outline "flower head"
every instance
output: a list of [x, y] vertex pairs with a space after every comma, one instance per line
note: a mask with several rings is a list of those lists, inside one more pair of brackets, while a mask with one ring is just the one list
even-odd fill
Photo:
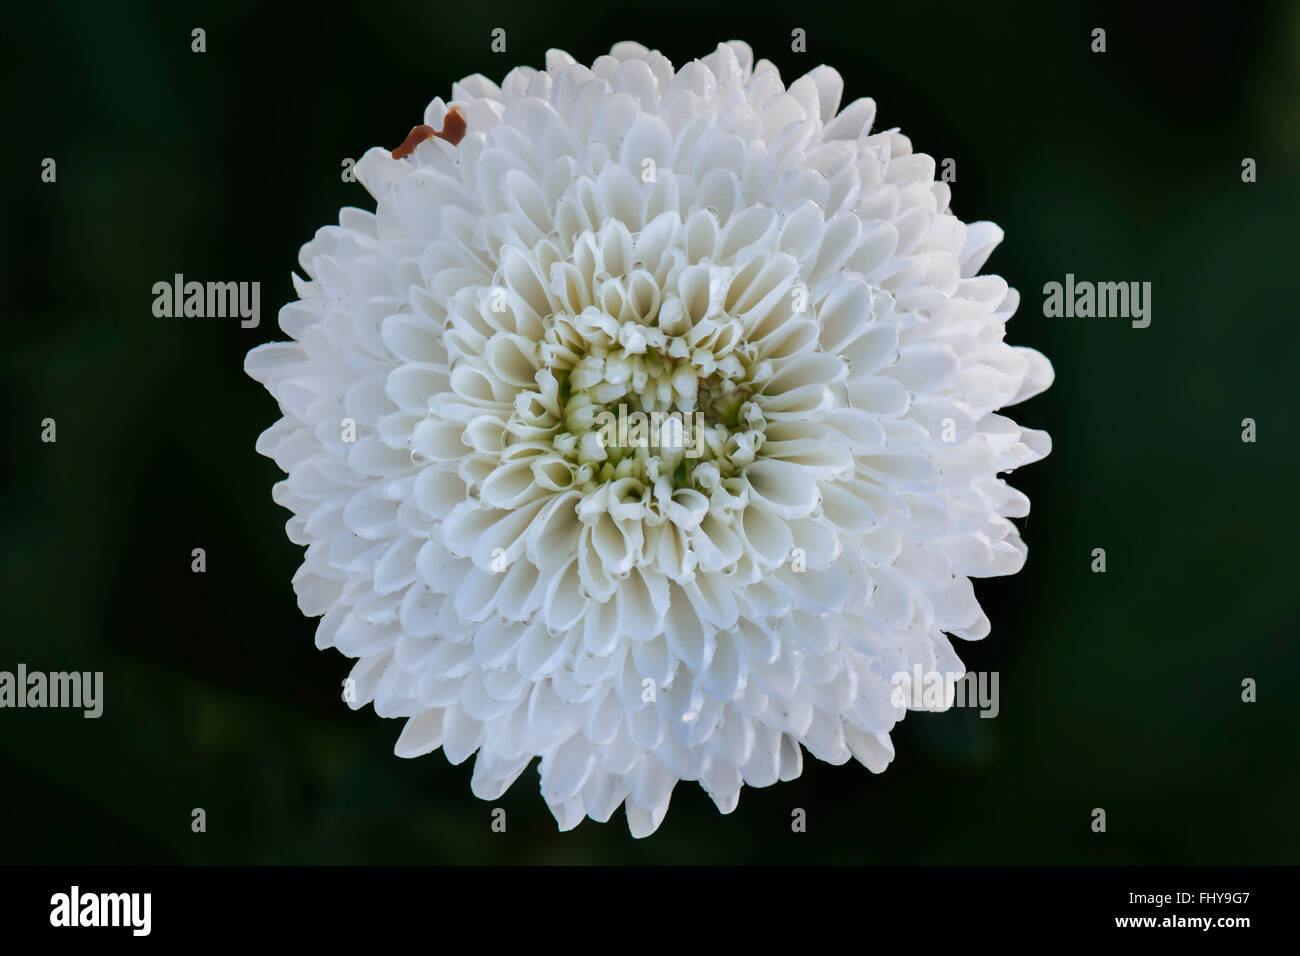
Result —
[[1048, 453], [1050, 439], [995, 413], [1048, 387], [1053, 370], [1039, 353], [1002, 342], [1019, 297], [1001, 278], [976, 274], [1002, 235], [995, 225], [956, 220], [932, 161], [895, 130], [871, 134], [875, 103], [861, 98], [840, 111], [841, 77], [822, 66], [785, 88], [775, 68], [735, 42], [677, 70], [659, 53], [625, 42], [588, 68], [553, 50], [544, 71], [516, 68], [499, 87], [476, 75], [454, 86], [451, 104], [436, 99], [396, 155], [372, 148], [356, 167], [377, 212], [348, 209], [303, 248], [297, 300], [279, 313], [289, 341], [254, 348], [245, 367], [275, 395], [284, 414], [257, 445], [287, 473], [274, 497], [293, 512], [288, 536], [308, 550], [294, 584], [303, 613], [322, 616], [316, 643], [354, 657], [352, 705], [407, 720], [395, 751], [409, 757], [441, 748], [454, 764], [474, 755], [473, 792], [494, 800], [539, 756], [542, 794], [564, 830], [625, 806], [635, 836], [657, 828], [678, 780], [699, 781], [725, 814], [736, 806], [742, 785], [765, 786], [800, 774], [803, 749], [833, 764], [854, 758], [879, 773], [893, 756], [888, 732], [903, 715], [890, 676], [914, 669], [962, 671], [946, 634], [974, 640], [990, 631], [969, 579], [1017, 572], [1026, 552], [1011, 518], [1026, 515], [1029, 502], [997, 476]]

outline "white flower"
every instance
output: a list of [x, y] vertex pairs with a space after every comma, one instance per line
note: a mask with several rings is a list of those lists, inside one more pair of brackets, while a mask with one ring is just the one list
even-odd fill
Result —
[[[875, 103], [861, 98], [839, 112], [841, 77], [822, 66], [785, 88], [775, 68], [735, 42], [676, 71], [662, 55], [625, 42], [588, 68], [553, 50], [544, 71], [516, 68], [499, 87], [477, 75], [454, 86], [452, 103], [435, 100], [397, 158], [373, 148], [356, 167], [378, 210], [347, 209], [301, 250], [297, 300], [279, 313], [291, 341], [254, 348], [245, 369], [275, 395], [284, 415], [257, 443], [287, 473], [274, 498], [293, 512], [288, 537], [308, 549], [294, 584], [304, 614], [323, 615], [316, 642], [355, 658], [353, 706], [408, 719], [395, 751], [409, 757], [441, 748], [454, 764], [477, 752], [471, 787], [492, 801], [539, 755], [542, 794], [564, 830], [625, 806], [634, 836], [656, 830], [678, 780], [699, 781], [725, 814], [736, 806], [741, 788], [798, 777], [803, 753], [882, 771], [893, 755], [888, 732], [905, 712], [890, 692], [897, 672], [963, 670], [944, 632], [971, 640], [990, 632], [969, 579], [1017, 572], [1026, 552], [1011, 518], [1026, 515], [1029, 501], [997, 476], [1048, 453], [1050, 439], [995, 413], [1048, 387], [1053, 370], [1039, 353], [1002, 342], [1019, 297], [1000, 277], [975, 275], [1002, 234], [992, 223], [963, 224], [949, 212], [949, 188], [898, 131], [869, 134]], [[621, 434], [606, 425], [617, 412], [678, 419], [686, 441]]]

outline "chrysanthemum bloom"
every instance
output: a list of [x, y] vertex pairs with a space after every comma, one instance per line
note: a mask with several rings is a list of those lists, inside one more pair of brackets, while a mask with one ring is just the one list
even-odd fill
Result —
[[[678, 780], [699, 781], [724, 814], [736, 807], [742, 784], [761, 787], [799, 775], [803, 750], [836, 765], [853, 757], [877, 773], [892, 759], [889, 731], [903, 715], [892, 674], [963, 670], [945, 633], [972, 640], [990, 632], [969, 579], [1017, 572], [1026, 552], [1011, 518], [1026, 515], [1029, 501], [997, 476], [1048, 453], [1050, 439], [995, 413], [1048, 387], [1053, 370], [1039, 353], [1002, 342], [1019, 297], [1001, 278], [976, 274], [1002, 234], [992, 223], [964, 224], [949, 212], [949, 188], [896, 130], [871, 134], [875, 103], [861, 98], [840, 111], [841, 77], [822, 66], [785, 88], [775, 68], [735, 42], [676, 71], [661, 54], [627, 42], [587, 67], [552, 51], [545, 71], [517, 68], [499, 86], [474, 75], [426, 109], [427, 129], [395, 153], [372, 148], [356, 167], [378, 210], [347, 209], [302, 249], [298, 296], [278, 317], [291, 341], [254, 348], [245, 368], [277, 398], [284, 415], [257, 444], [289, 475], [274, 490], [307, 557], [294, 582], [303, 613], [322, 616], [316, 643], [354, 657], [352, 706], [407, 720], [395, 752], [412, 757], [441, 747], [454, 764], [476, 753], [472, 791], [494, 800], [539, 756], [542, 795], [565, 830], [589, 816], [604, 822], [624, 802], [634, 836], [657, 829]], [[699, 447], [601, 428], [618, 411], [702, 421]]]

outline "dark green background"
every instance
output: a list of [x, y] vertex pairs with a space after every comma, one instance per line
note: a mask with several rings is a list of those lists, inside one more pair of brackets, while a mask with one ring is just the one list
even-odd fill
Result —
[[[1296, 494], [1297, 220], [1300, 204], [1300, 11], [1295, 4], [1218, 5], [1212, 15], [1037, 4], [708, 5], [701, 3], [315, 3], [301, 9], [249, 1], [215, 4], [43, 2], [6, 9], [3, 407], [0, 668], [104, 670], [107, 702], [97, 722], [68, 711], [0, 711], [0, 860], [11, 862], [564, 862], [1175, 863], [1298, 862]], [[995, 219], [1008, 237], [989, 263], [1024, 295], [1008, 338], [1044, 350], [1058, 370], [1053, 390], [1010, 414], [1053, 435], [1055, 452], [1013, 478], [1034, 502], [1024, 529], [1031, 559], [1021, 575], [976, 584], [994, 633], [962, 651], [969, 668], [1001, 672], [1001, 716], [981, 721], [974, 710], [909, 715], [894, 734], [898, 757], [884, 775], [808, 760], [798, 781], [743, 793], [738, 810], [723, 818], [695, 784], [680, 784], [663, 828], [650, 840], [632, 841], [621, 816], [559, 835], [530, 770], [493, 806], [470, 795], [470, 765], [391, 755], [401, 723], [347, 710], [338, 698], [346, 660], [317, 650], [288, 583], [301, 558], [269, 493], [279, 471], [252, 446], [277, 415], [273, 400], [241, 371], [246, 349], [272, 337], [300, 245], [344, 205], [368, 205], [363, 187], [340, 181], [340, 162], [374, 144], [394, 146], [456, 78], [479, 71], [495, 79], [559, 46], [587, 63], [619, 39], [638, 39], [680, 63], [729, 38], [745, 39], [789, 81], [825, 61], [844, 74], [847, 99], [873, 95], [882, 127], [900, 126], [919, 151], [958, 160], [953, 210], [965, 220]], [[179, 272], [193, 278], [262, 282], [262, 327], [243, 331], [235, 320], [154, 319], [151, 286]], [[1044, 319], [1041, 287], [1070, 271], [1081, 279], [1153, 282], [1153, 325], [1138, 331], [1119, 319]], [[508, 809], [508, 833], [490, 833], [491, 806]], [[1108, 53], [1088, 52], [1094, 26], [1108, 28]], [[191, 548], [207, 548], [209, 573], [190, 573]], [[1259, 680], [1259, 703], [1240, 702], [1242, 678]], [[57, 419], [58, 444], [39, 442], [42, 418]], [[39, 182], [43, 157], [58, 159], [57, 184]], [[793, 807], [808, 810], [808, 833], [789, 832]], [[808, 53], [790, 52], [791, 28], [807, 29]], [[507, 29], [508, 53], [490, 53], [489, 32]], [[1108, 833], [1089, 831], [1092, 808], [1108, 810]], [[1089, 572], [1094, 547], [1107, 548], [1109, 572]], [[207, 809], [208, 833], [190, 832], [192, 807]], [[190, 53], [191, 28], [206, 28], [208, 52]], [[1259, 183], [1241, 183], [1244, 156], [1258, 160]], [[1242, 418], [1258, 420], [1258, 443], [1240, 441]]]

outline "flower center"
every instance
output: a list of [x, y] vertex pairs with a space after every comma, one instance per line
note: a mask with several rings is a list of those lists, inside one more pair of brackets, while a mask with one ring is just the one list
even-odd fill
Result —
[[[711, 217], [694, 218], [694, 247], [687, 240], [688, 226], [667, 218], [639, 233], [617, 223], [575, 234], [571, 244], [545, 238], [525, 253], [504, 257], [494, 288], [507, 287], [524, 319], [488, 320], [482, 325], [505, 330], [485, 349], [482, 365], [515, 392], [502, 435], [500, 456], [478, 493], [494, 509], [537, 498], [537, 489], [559, 497], [554, 510], [574, 515], [584, 528], [578, 555], [595, 594], [607, 584], [596, 564], [618, 576], [637, 566], [681, 582], [698, 566], [721, 570], [737, 567], [746, 538], [768, 519], [757, 515], [739, 532], [753, 500], [755, 476], [765, 488], [797, 466], [765, 461], [774, 446], [765, 409], [772, 387], [790, 388], [778, 373], [789, 349], [806, 346], [795, 328], [791, 347], [775, 339], [790, 313], [778, 307], [798, 268], [792, 258], [766, 250], [740, 258], [719, 255]], [[805, 487], [786, 511], [812, 507]], [[476, 300], [483, 311], [490, 297], [486, 292]]]
[[728, 317], [703, 320], [689, 327], [670, 321], [680, 310], [669, 307], [649, 316], [649, 323], [633, 317], [622, 321], [594, 306], [578, 314], [552, 315], [541, 349], [542, 358], [558, 382], [563, 424], [553, 439], [553, 448], [576, 466], [575, 485], [586, 490], [627, 477], [651, 485], [666, 477], [674, 489], [706, 490], [720, 479], [731, 478], [752, 460], [762, 442], [764, 422], [759, 406], [749, 399], [764, 377], [771, 377], [770, 362], [755, 368], [738, 321]]

